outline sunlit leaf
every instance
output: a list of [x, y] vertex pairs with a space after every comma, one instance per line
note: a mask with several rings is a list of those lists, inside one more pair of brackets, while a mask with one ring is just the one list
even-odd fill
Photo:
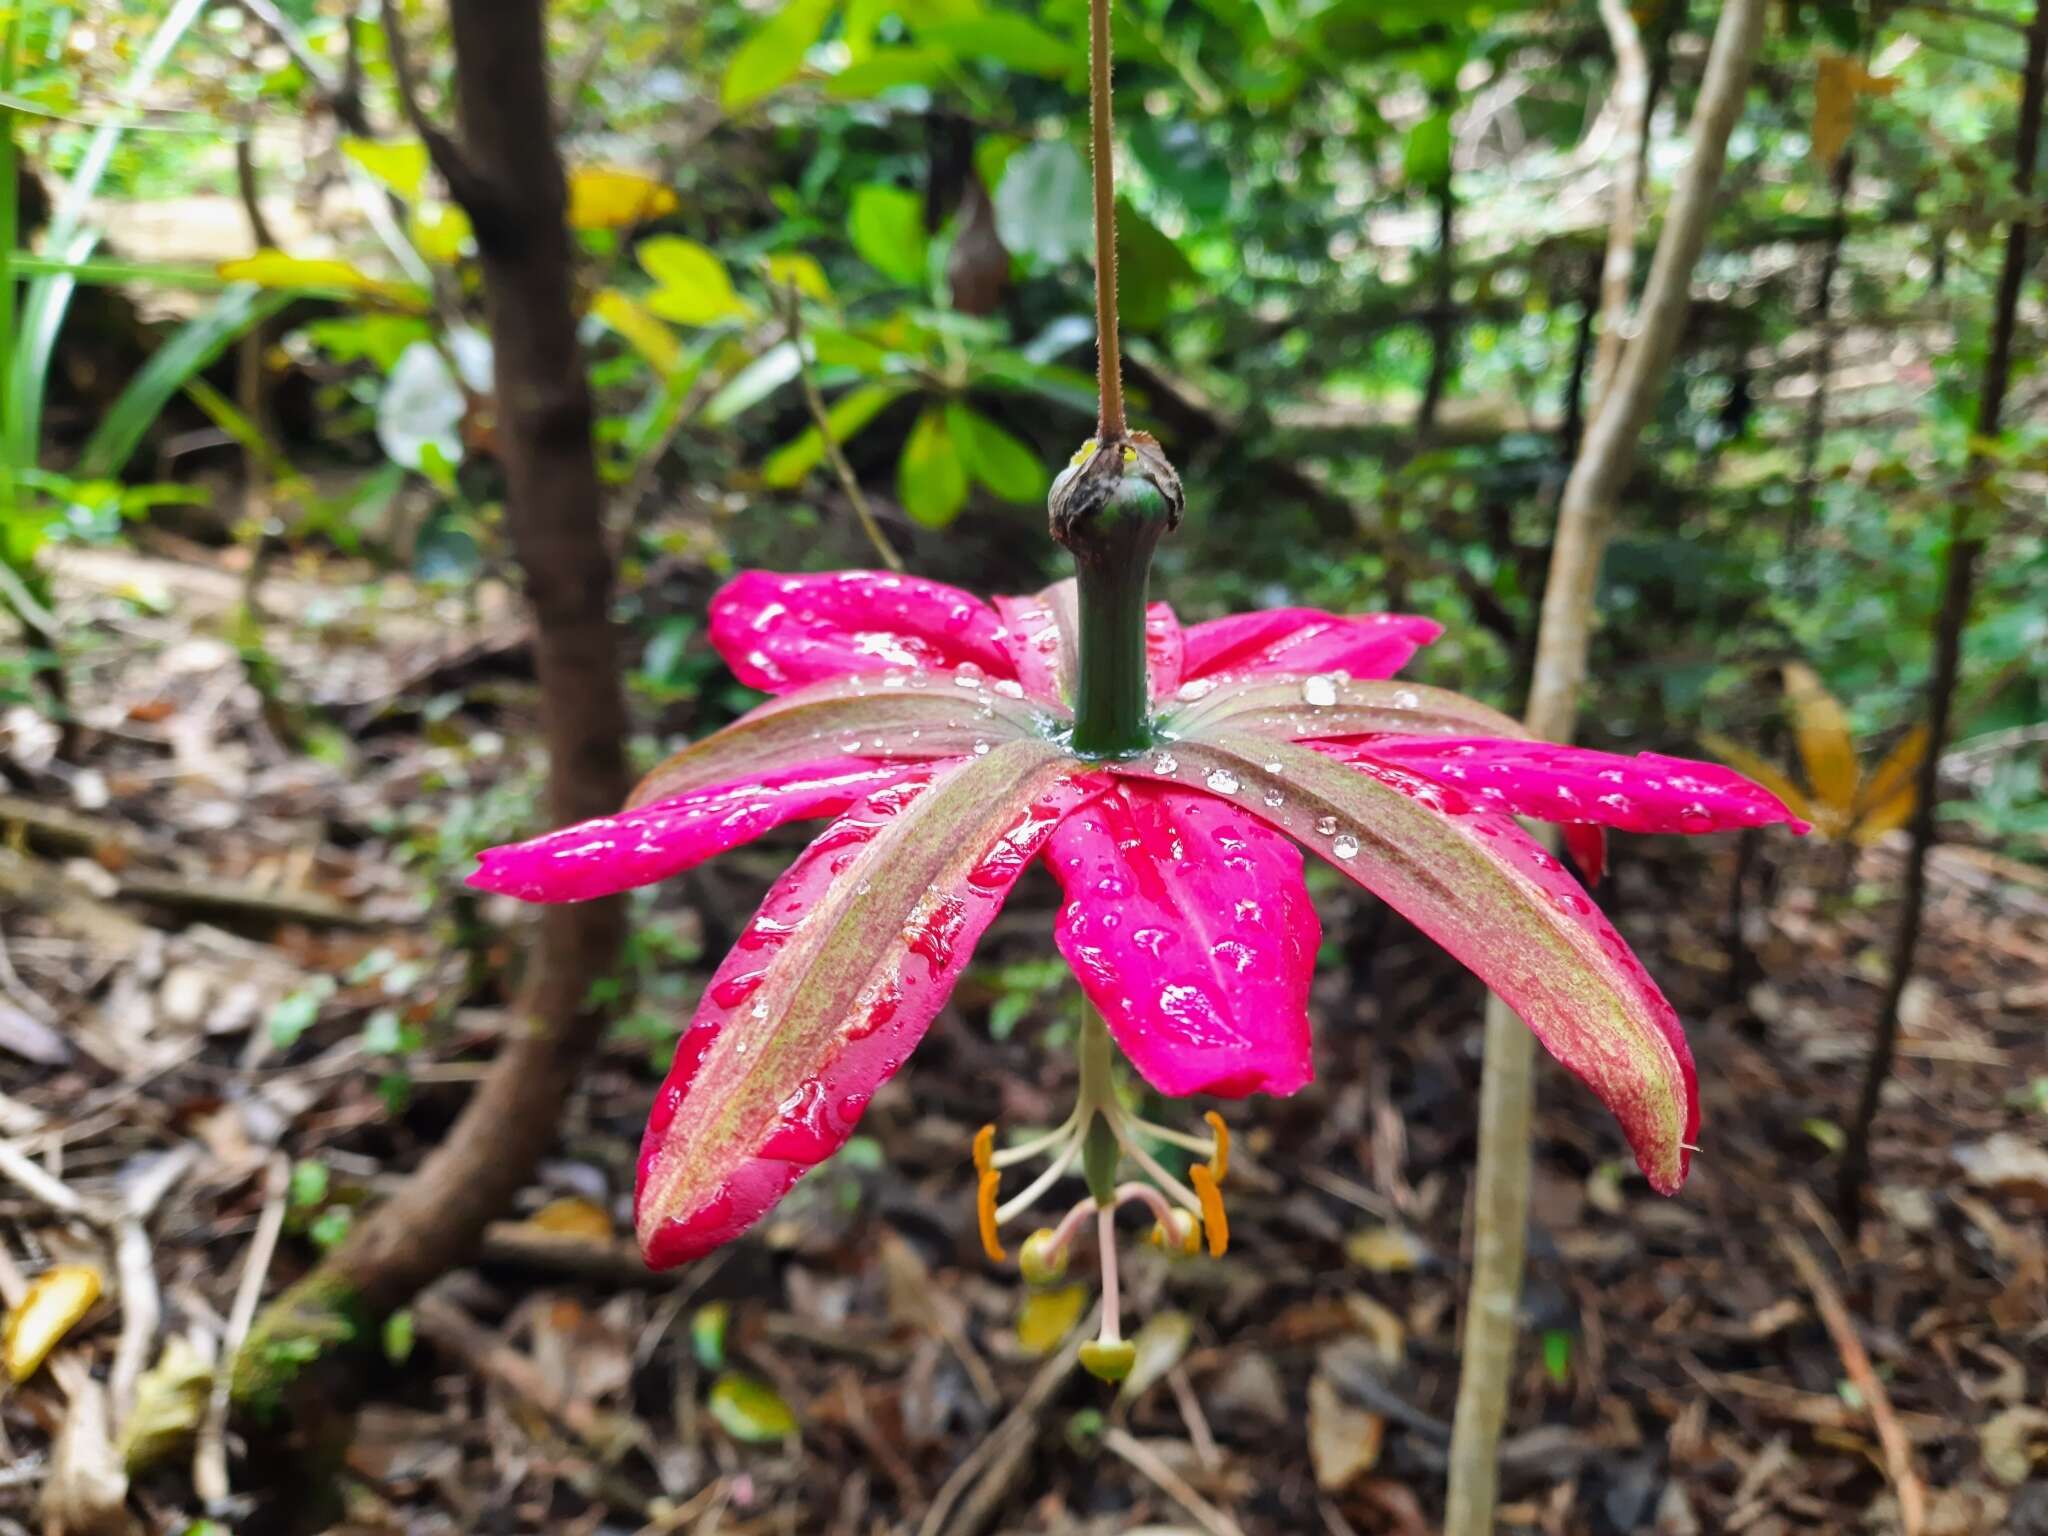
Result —
[[1193, 1338], [1193, 1321], [1186, 1312], [1167, 1310], [1150, 1315], [1131, 1339], [1137, 1352], [1131, 1370], [1120, 1386], [1119, 1396], [1128, 1401], [1141, 1396], [1165, 1377], [1185, 1357]]
[[20, 1384], [34, 1374], [55, 1347], [90, 1310], [101, 1294], [104, 1285], [100, 1271], [88, 1264], [64, 1264], [48, 1269], [32, 1281], [20, 1305], [9, 1313], [0, 1341], [0, 1359], [10, 1380]]
[[1046, 469], [1027, 445], [972, 408], [956, 401], [946, 404], [945, 421], [958, 456], [967, 473], [998, 497], [1021, 504], [1043, 501], [1051, 481]]
[[1308, 1390], [1308, 1444], [1311, 1467], [1318, 1488], [1328, 1493], [1339, 1492], [1376, 1465], [1384, 1442], [1385, 1421], [1381, 1416], [1347, 1402], [1332, 1381], [1320, 1371], [1311, 1378]]
[[1011, 157], [992, 196], [998, 236], [1010, 252], [1030, 255], [1045, 264], [1056, 265], [1090, 250], [1093, 237], [1092, 207], [1087, 166], [1074, 146], [1058, 140], [1033, 143]]
[[657, 373], [665, 376], [673, 373], [680, 364], [682, 353], [681, 345], [674, 333], [643, 306], [617, 289], [605, 288], [592, 297], [591, 311], [611, 329], [632, 345]]
[[1873, 845], [1891, 832], [1905, 825], [1911, 820], [1918, 802], [1917, 786], [1910, 782], [1902, 786], [1886, 799], [1875, 802], [1856, 822], [1851, 829], [1852, 840], [1859, 846]]
[[573, 230], [609, 230], [626, 228], [670, 214], [679, 204], [672, 188], [645, 174], [613, 167], [578, 167], [568, 174], [568, 221]]
[[931, 86], [944, 79], [953, 65], [952, 55], [936, 48], [901, 47], [879, 52], [851, 65], [830, 78], [826, 85], [827, 94], [842, 100], [863, 100], [903, 86]]
[[728, 65], [720, 87], [720, 103], [728, 114], [736, 114], [796, 78], [811, 47], [820, 39], [836, 0], [790, 0], [779, 13], [757, 30], [740, 48]]
[[726, 1357], [726, 1338], [731, 1312], [730, 1302], [713, 1301], [696, 1308], [691, 1317], [689, 1327], [693, 1355], [702, 1368], [715, 1371], [723, 1369]]
[[780, 1443], [798, 1432], [796, 1418], [786, 1402], [771, 1386], [750, 1375], [731, 1371], [721, 1374], [712, 1385], [707, 1406], [714, 1421], [732, 1437], [746, 1443]]
[[436, 264], [449, 265], [461, 259], [473, 247], [473, 229], [469, 217], [459, 206], [438, 203], [423, 205], [413, 216], [410, 232], [413, 243], [423, 257]]
[[[907, 382], [881, 382], [862, 385], [841, 396], [827, 410], [827, 419], [834, 441], [844, 444], [866, 426], [877, 414], [911, 387]], [[785, 490], [799, 484], [825, 457], [824, 437], [814, 425], [770, 454], [764, 462], [761, 473], [764, 484]]]
[[1831, 822], [1837, 827], [1846, 823], [1856, 805], [1859, 777], [1854, 740], [1843, 705], [1823, 686], [1817, 674], [1803, 663], [1791, 662], [1783, 667], [1784, 685], [1792, 707], [1796, 738], [1807, 782], [1820, 808], [1829, 815], [1816, 819]]
[[1079, 1283], [1027, 1293], [1020, 1307], [1016, 1327], [1017, 1343], [1026, 1354], [1048, 1355], [1060, 1346], [1079, 1320], [1088, 1300], [1088, 1289]]
[[966, 502], [969, 478], [958, 447], [947, 425], [946, 413], [938, 407], [928, 407], [919, 418], [908, 437], [898, 463], [897, 480], [898, 496], [909, 516], [928, 527], [944, 527], [953, 522]]
[[677, 236], [661, 235], [641, 242], [636, 253], [643, 269], [658, 285], [646, 300], [646, 307], [658, 316], [690, 325], [706, 325], [752, 313], [751, 306], [737, 294], [723, 261], [705, 245]]
[[834, 296], [822, 265], [810, 255], [797, 252], [775, 254], [768, 257], [767, 268], [770, 282], [781, 287], [794, 286], [800, 293], [824, 303], [830, 303]]
[[928, 240], [924, 225], [923, 200], [911, 190], [884, 183], [867, 183], [853, 189], [847, 232], [856, 252], [873, 268], [897, 282], [910, 285], [921, 284], [925, 276]]
[[265, 249], [252, 256], [218, 264], [215, 272], [226, 281], [252, 283], [265, 288], [366, 294], [401, 307], [423, 310], [428, 307], [425, 293], [413, 285], [379, 279], [342, 260], [294, 257], [275, 249]]
[[427, 147], [418, 140], [387, 141], [345, 137], [341, 143], [342, 151], [376, 181], [410, 203], [420, 199], [430, 161]]
[[782, 342], [762, 353], [737, 372], [707, 401], [701, 414], [705, 423], [716, 426], [728, 423], [797, 377], [800, 370], [800, 359], [795, 346], [788, 342]]

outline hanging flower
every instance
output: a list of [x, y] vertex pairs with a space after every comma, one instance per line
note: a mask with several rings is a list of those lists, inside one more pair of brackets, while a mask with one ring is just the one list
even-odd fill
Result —
[[[774, 886], [711, 980], [656, 1101], [641, 1155], [636, 1224], [649, 1263], [671, 1266], [744, 1232], [849, 1135], [878, 1085], [903, 1066], [1019, 875], [1041, 853], [1065, 889], [1055, 936], [1088, 998], [1139, 1075], [1164, 1095], [1293, 1093], [1313, 1074], [1306, 1001], [1321, 930], [1302, 878], [1302, 847], [1376, 894], [1472, 969], [1616, 1115], [1651, 1186], [1668, 1195], [1683, 1183], [1699, 1120], [1693, 1065], [1674, 1012], [1580, 884], [1516, 819], [1559, 822], [1580, 865], [1597, 873], [1603, 828], [1686, 833], [1797, 822], [1773, 795], [1726, 768], [1654, 755], [1627, 757], [1536, 742], [1500, 712], [1441, 689], [1389, 680], [1440, 628], [1425, 618], [1277, 609], [1183, 627], [1163, 603], [1143, 610], [1150, 746], [1120, 757], [1080, 757], [1071, 746], [1078, 623], [1074, 582], [993, 604], [929, 580], [872, 572], [796, 575], [745, 573], [713, 599], [710, 638], [741, 680], [775, 697], [652, 771], [621, 813], [484, 853], [471, 885], [537, 902], [588, 900], [668, 877], [793, 819], [834, 818]], [[1227, 1145], [1218, 1116], [1199, 1134], [1141, 1123], [1120, 1106], [1084, 1045], [1082, 1102], [1052, 1133], [999, 1151], [988, 1129], [975, 1143], [986, 1247], [1080, 1161], [1105, 1191], [1124, 1155], [1145, 1175], [1025, 1244], [1027, 1274], [1055, 1273], [1077, 1228], [1127, 1202], [1152, 1210], [1156, 1237], [1221, 1252]], [[1014, 1201], [996, 1204], [1002, 1169], [1036, 1159], [1045, 1169]], [[1164, 1141], [1201, 1156], [1183, 1184], [1147, 1149]]]

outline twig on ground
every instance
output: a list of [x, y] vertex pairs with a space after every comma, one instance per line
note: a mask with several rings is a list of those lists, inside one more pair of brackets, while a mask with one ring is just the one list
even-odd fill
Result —
[[1111, 1428], [1103, 1435], [1103, 1445], [1148, 1479], [1192, 1517], [1210, 1536], [1244, 1536], [1242, 1529], [1229, 1515], [1209, 1502], [1172, 1469], [1157, 1452], [1122, 1428]]
[[1096, 1333], [1098, 1307], [1074, 1327], [1062, 1348], [1039, 1369], [1016, 1406], [946, 1478], [918, 1527], [918, 1536], [974, 1536], [1001, 1512], [1005, 1501], [1025, 1470], [1031, 1446], [1038, 1436], [1039, 1418], [1053, 1395], [1075, 1368], [1082, 1344]]
[[197, 1148], [187, 1143], [160, 1157], [127, 1183], [114, 1227], [114, 1260], [120, 1288], [121, 1329], [108, 1378], [109, 1415], [117, 1435], [133, 1404], [137, 1385], [153, 1352], [162, 1316], [161, 1298], [154, 1267], [154, 1252], [146, 1224], [151, 1214], [197, 1159]]
[[282, 1230], [290, 1182], [288, 1159], [279, 1153], [270, 1159], [265, 1186], [265, 1203], [247, 1251], [241, 1277], [222, 1342], [218, 1366], [195, 1451], [193, 1474], [194, 1489], [209, 1508], [220, 1506], [229, 1496], [225, 1438], [235, 1360], [248, 1336], [261, 1299], [264, 1283]]
[[1176, 1364], [1168, 1373], [1166, 1378], [1188, 1431], [1198, 1459], [1206, 1471], [1215, 1472], [1221, 1468], [1222, 1458], [1198, 1396], [1194, 1390], [1183, 1365]]
[[33, 1198], [62, 1215], [104, 1228], [108, 1219], [66, 1185], [8, 1142], [0, 1141], [0, 1175], [17, 1185]]
[[1927, 1494], [1915, 1468], [1910, 1444], [1857, 1331], [1855, 1321], [1819, 1262], [1795, 1233], [1780, 1232], [1778, 1243], [1808, 1288], [1850, 1381], [1862, 1398], [1879, 1440], [1887, 1474], [1897, 1496], [1903, 1536], [1920, 1536], [1925, 1524]]

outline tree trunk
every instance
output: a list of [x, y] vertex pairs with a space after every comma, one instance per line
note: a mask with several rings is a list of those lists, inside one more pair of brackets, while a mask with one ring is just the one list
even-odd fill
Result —
[[[1935, 626], [1933, 665], [1928, 687], [1928, 743], [1920, 767], [1889, 983], [1878, 1018], [1874, 1042], [1847, 1137], [1836, 1192], [1838, 1216], [1852, 1235], [1862, 1220], [1862, 1192], [1870, 1173], [1870, 1138], [1882, 1091], [1893, 1066], [1903, 994], [1912, 974], [1923, 925], [1928, 855], [1937, 840], [1941, 757], [1948, 741], [1975, 568], [1986, 544], [1980, 504], [1993, 465], [1980, 448], [1973, 448], [1961, 492], [1952, 500], [1942, 599]], [[2029, 259], [2029, 224], [2024, 216], [2014, 218], [2008, 229], [1997, 291], [1975, 429], [1975, 443], [1987, 444], [1999, 435], [2011, 370], [2019, 299]], [[2043, 116], [2044, 75], [2048, 75], [2048, 5], [2038, 0], [2029, 28], [2012, 177], [2018, 208], [2030, 210]]]
[[[1596, 399], [1589, 429], [1560, 501], [1557, 535], [1544, 598], [1526, 723], [1537, 736], [1562, 742], [1571, 736], [1589, 648], [1596, 582], [1612, 510], [1668, 373], [1688, 305], [1691, 273], [1704, 246], [1732, 128], [1741, 111], [1762, 28], [1764, 0], [1728, 0], [1717, 27], [1690, 129], [1692, 156], [1671, 204], [1646, 283], [1636, 332], [1613, 369], [1609, 390]], [[1445, 1536], [1491, 1536], [1497, 1492], [1497, 1450], [1512, 1377], [1525, 1246], [1531, 1155], [1534, 1043], [1528, 1029], [1497, 997], [1488, 1000], [1473, 1213], [1475, 1243], [1450, 1463]], [[1615, 238], [1633, 242], [1633, 228]]]
[[[613, 571], [602, 537], [601, 496], [591, 440], [592, 410], [577, 329], [564, 177], [555, 143], [547, 81], [542, 0], [453, 0], [452, 17], [459, 100], [460, 137], [453, 141], [423, 122], [394, 31], [393, 65], [438, 167], [475, 225], [495, 357], [496, 450], [506, 478], [508, 527], [533, 610], [543, 732], [549, 755], [548, 816], [559, 824], [615, 811], [628, 787], [624, 750], [627, 723], [611, 616]], [[607, 1021], [598, 986], [612, 975], [624, 930], [624, 908], [617, 899], [546, 909], [516, 1028], [448, 1137], [400, 1192], [361, 1223], [343, 1245], [269, 1307], [236, 1365], [236, 1402], [255, 1412], [285, 1402], [296, 1375], [340, 1344], [374, 1342], [376, 1325], [434, 1279], [473, 1254], [486, 1222], [504, 1211], [550, 1144], [564, 1101]], [[322, 1372], [322, 1407], [336, 1407], [332, 1375]]]

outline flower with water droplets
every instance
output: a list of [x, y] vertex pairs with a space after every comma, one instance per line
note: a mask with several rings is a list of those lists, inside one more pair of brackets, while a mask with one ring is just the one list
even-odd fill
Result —
[[[671, 876], [791, 820], [830, 822], [774, 886], [707, 986], [654, 1107], [641, 1153], [636, 1225], [650, 1263], [680, 1263], [739, 1235], [847, 1139], [880, 1083], [897, 1071], [932, 1021], [1018, 876], [1041, 857], [1065, 889], [1054, 936], [1102, 1021], [1084, 1044], [1081, 1098], [1062, 1127], [1009, 1147], [977, 1142], [978, 1191], [987, 1246], [1078, 1171], [1091, 1194], [1023, 1245], [1033, 1275], [1055, 1275], [1086, 1230], [1105, 1248], [1105, 1301], [1115, 1294], [1111, 1218], [1124, 1207], [1149, 1214], [1161, 1242], [1222, 1253], [1227, 1142], [1219, 1118], [1200, 1133], [1138, 1121], [1106, 1083], [1115, 1045], [1144, 1080], [1165, 1096], [1293, 1093], [1312, 1076], [1307, 995], [1321, 932], [1303, 879], [1303, 848], [1378, 895], [1476, 972], [1616, 1114], [1652, 1186], [1669, 1193], [1682, 1183], [1699, 1122], [1692, 1064], [1672, 1010], [1576, 880], [1520, 827], [1518, 816], [1558, 822], [1579, 866], [1597, 879], [1604, 828], [1687, 833], [1796, 821], [1774, 795], [1714, 765], [1544, 745], [1483, 704], [1437, 689], [1386, 681], [1440, 630], [1426, 618], [1275, 609], [1184, 627], [1159, 603], [1143, 626], [1150, 701], [1147, 744], [1122, 756], [1079, 756], [1072, 747], [1077, 641], [1071, 585], [989, 604], [940, 583], [884, 573], [744, 574], [713, 599], [710, 637], [741, 680], [771, 700], [654, 769], [618, 814], [484, 853], [472, 885], [542, 903], [596, 898]], [[1003, 1170], [1036, 1160], [1043, 1169], [1007, 1203], [999, 1198]]]

